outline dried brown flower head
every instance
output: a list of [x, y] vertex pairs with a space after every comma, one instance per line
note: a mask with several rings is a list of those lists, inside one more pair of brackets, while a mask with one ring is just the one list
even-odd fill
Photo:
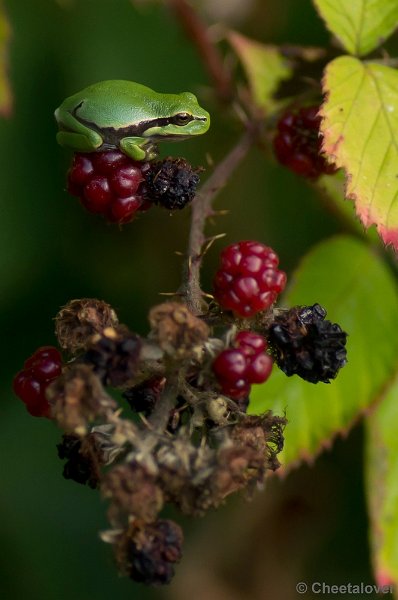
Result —
[[158, 305], [152, 308], [149, 314], [149, 319], [152, 330], [152, 334], [159, 344], [159, 345], [167, 354], [176, 358], [183, 358], [194, 355], [200, 345], [206, 341], [209, 335], [209, 328], [203, 321], [191, 313], [184, 304], [176, 302], [169, 302]]
[[147, 472], [144, 468], [139, 465], [130, 463], [117, 465], [108, 472], [103, 480], [101, 488], [105, 497], [111, 500], [111, 502], [108, 514], [110, 522], [115, 525], [119, 525], [125, 521], [127, 517], [133, 517], [141, 521], [149, 523], [155, 521], [159, 512], [162, 508], [164, 500], [162, 491], [156, 482], [156, 478]]
[[106, 416], [107, 412], [117, 408], [116, 402], [106, 393], [99, 379], [94, 373], [90, 366], [83, 364], [74, 364], [68, 369], [47, 388], [47, 397], [51, 406], [51, 414], [61, 428], [68, 433], [74, 433], [81, 436], [86, 434], [88, 424], [101, 416]]
[[106, 327], [115, 327], [118, 323], [118, 319], [116, 314], [110, 305], [103, 301], [89, 298], [72, 300], [61, 309], [57, 315], [55, 321], [55, 333], [61, 348], [73, 354], [83, 349], [86, 349], [92, 336], [97, 333], [101, 333]]

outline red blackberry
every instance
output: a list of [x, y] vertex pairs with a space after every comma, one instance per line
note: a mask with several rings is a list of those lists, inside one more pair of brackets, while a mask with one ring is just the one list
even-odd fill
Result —
[[279, 293], [284, 289], [286, 282], [286, 277], [285, 273], [277, 269], [279, 259], [272, 249], [258, 242], [252, 241], [244, 241], [229, 246], [221, 252], [221, 265], [214, 278], [214, 296], [222, 307], [242, 317], [251, 317], [260, 311], [268, 309], [275, 301]]
[[19, 372], [14, 378], [13, 383], [13, 389], [15, 393], [25, 404], [27, 409], [32, 416], [44, 416], [49, 417], [49, 405], [46, 397], [45, 392], [49, 384], [61, 374], [62, 368], [62, 359], [60, 354], [56, 347], [46, 346], [40, 348], [28, 359], [24, 362], [24, 369]]
[[120, 224], [130, 222], [135, 216], [137, 212], [148, 208], [143, 196], [141, 185], [144, 180], [144, 173], [146, 169], [146, 163], [135, 162], [119, 151], [104, 152], [85, 154], [75, 154], [71, 168], [68, 173], [68, 192], [80, 198], [82, 204], [89, 212], [104, 215], [108, 221]]
[[267, 342], [262, 336], [248, 331], [241, 331], [236, 336], [234, 342], [234, 347], [226, 349], [219, 354], [213, 363], [213, 371], [221, 388], [222, 393], [234, 399], [239, 400], [249, 396], [252, 383], [262, 383], [268, 379], [272, 369], [272, 358], [265, 351], [267, 347]]
[[335, 166], [327, 162], [326, 158], [321, 154], [322, 138], [320, 134], [320, 128], [321, 118], [318, 114], [319, 110], [319, 106], [309, 106], [301, 108], [297, 113], [288, 112], [283, 115], [277, 124], [277, 131], [273, 141], [274, 151], [279, 162], [297, 174], [305, 177], [314, 179], [323, 174], [333, 174], [336, 170]]

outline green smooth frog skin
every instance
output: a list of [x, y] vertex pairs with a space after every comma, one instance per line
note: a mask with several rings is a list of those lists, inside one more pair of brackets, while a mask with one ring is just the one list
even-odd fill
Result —
[[188, 92], [177, 94], [168, 94], [158, 93], [143, 85], [128, 81], [111, 80], [97, 83], [66, 99], [54, 113], [59, 129], [57, 140], [59, 144], [79, 152], [93, 152], [114, 149], [119, 149], [135, 161], [149, 161], [157, 156], [157, 142], [161, 140], [184, 140], [204, 133], [210, 128], [210, 114], [200, 107], [195, 96]]

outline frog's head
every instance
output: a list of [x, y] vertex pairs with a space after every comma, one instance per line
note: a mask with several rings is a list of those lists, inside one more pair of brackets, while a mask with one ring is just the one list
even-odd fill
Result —
[[167, 100], [162, 108], [163, 116], [155, 120], [152, 126], [145, 131], [145, 137], [158, 138], [173, 140], [188, 138], [192, 136], [204, 134], [209, 129], [210, 123], [210, 116], [208, 112], [199, 106], [197, 99], [191, 92], [185, 92], [180, 94], [172, 94], [164, 95]]

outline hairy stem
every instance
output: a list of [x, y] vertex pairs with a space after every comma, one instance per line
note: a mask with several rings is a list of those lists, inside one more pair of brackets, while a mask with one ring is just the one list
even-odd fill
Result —
[[253, 123], [246, 130], [238, 142], [216, 168], [197, 194], [192, 203], [192, 211], [188, 250], [188, 259], [184, 267], [183, 285], [179, 292], [185, 299], [187, 306], [194, 314], [198, 315], [202, 313], [202, 294], [200, 284], [200, 272], [203, 254], [203, 247], [206, 240], [204, 231], [207, 218], [213, 214], [212, 205], [213, 199], [224, 186], [233, 172], [245, 157], [258, 135], [257, 123]]

